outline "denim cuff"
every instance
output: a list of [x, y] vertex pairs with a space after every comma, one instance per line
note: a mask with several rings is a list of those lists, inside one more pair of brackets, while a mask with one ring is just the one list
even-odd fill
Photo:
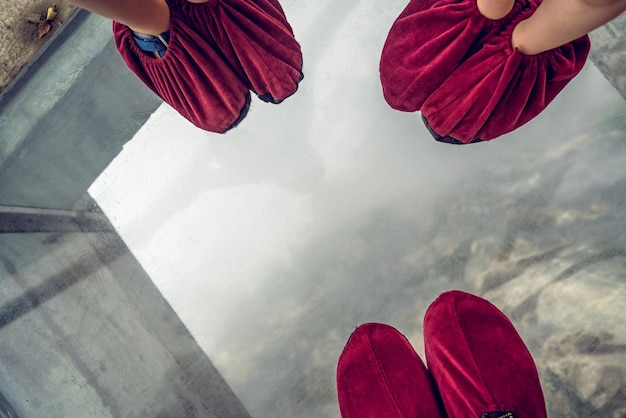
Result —
[[170, 31], [168, 30], [159, 37], [140, 33], [136, 32], [133, 32], [133, 38], [140, 49], [146, 52], [156, 52], [161, 58], [165, 54], [170, 37]]

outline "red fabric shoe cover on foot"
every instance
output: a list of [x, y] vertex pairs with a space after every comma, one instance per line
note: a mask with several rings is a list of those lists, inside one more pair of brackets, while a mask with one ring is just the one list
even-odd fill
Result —
[[439, 136], [452, 138], [462, 143], [494, 139], [523, 125], [539, 114], [583, 67], [591, 45], [587, 36], [555, 49], [533, 56], [525, 56], [511, 48], [511, 37], [514, 27], [532, 14], [539, 4], [538, 0], [517, 0], [511, 12], [501, 20], [488, 20], [478, 10], [475, 0], [441, 0], [429, 6], [427, 1], [423, 3], [413, 0], [392, 26], [382, 54], [380, 68], [384, 97], [393, 108], [405, 111], [421, 110], [433, 131]]
[[522, 4], [516, 3], [511, 12], [501, 20], [486, 19], [479, 11], [475, 0], [412, 0], [392, 25], [382, 51], [380, 65], [380, 75], [384, 96], [389, 105], [398, 110], [412, 112], [420, 110], [424, 102], [458, 67], [465, 59], [479, 48], [484, 40], [498, 33], [501, 27], [512, 19], [522, 8]]
[[437, 401], [438, 395], [430, 377], [421, 360], [405, 337], [394, 328], [383, 324], [370, 323], [359, 326], [351, 336], [339, 359], [336, 378], [340, 411], [343, 418], [396, 418], [411, 418], [415, 417], [434, 418], [443, 417], [443, 409]]
[[518, 418], [547, 418], [544, 399], [534, 361], [522, 340], [507, 317], [493, 305], [484, 299], [459, 291], [450, 291], [441, 295], [430, 306], [425, 314], [424, 327], [425, 350], [428, 368], [439, 389], [447, 414], [454, 418], [478, 418], [484, 413], [492, 411], [510, 411]]
[[210, 0], [204, 3], [192, 3], [182, 0], [182, 8], [188, 21], [193, 23], [197, 30], [208, 42], [214, 42], [230, 65], [250, 89], [266, 101], [278, 103], [295, 93], [302, 78], [302, 55], [299, 43], [295, 40], [292, 29], [287, 21], [282, 8], [277, 0]]
[[521, 13], [497, 35], [488, 40], [480, 50], [470, 57], [436, 90], [432, 93], [420, 109], [433, 130], [442, 137], [448, 135], [465, 144], [477, 139], [490, 140], [517, 129], [541, 113], [557, 95], [582, 69], [589, 53], [590, 43], [588, 35], [557, 48], [536, 55], [528, 56], [522, 54], [511, 46], [512, 31], [519, 21], [527, 19], [538, 5], [530, 0], [526, 9]]
[[220, 133], [227, 131], [242, 119], [247, 112], [250, 98], [248, 89], [214, 48], [205, 42], [185, 21], [180, 9], [175, 3], [169, 1], [170, 11], [170, 40], [167, 52], [162, 58], [156, 58], [141, 50], [133, 39], [131, 29], [117, 22], [112, 23], [116, 45], [128, 67], [142, 80], [144, 84], [187, 119], [195, 125], [204, 130]]

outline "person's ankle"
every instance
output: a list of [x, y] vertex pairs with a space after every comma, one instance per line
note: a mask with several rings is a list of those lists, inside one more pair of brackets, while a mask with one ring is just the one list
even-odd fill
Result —
[[477, 0], [477, 6], [479, 11], [485, 18], [493, 20], [498, 20], [504, 18], [512, 9], [515, 3], [515, 0]]
[[142, 15], [142, 19], [139, 19], [132, 23], [126, 23], [134, 32], [136, 32], [157, 37], [169, 30], [170, 26], [170, 12], [168, 4], [165, 0], [148, 0], [146, 6], [149, 6]]
[[533, 55], [539, 53], [536, 51], [534, 51], [532, 47], [528, 44], [525, 28], [525, 19], [516, 25], [512, 32], [511, 43], [512, 48], [518, 50], [521, 54], [526, 55]]

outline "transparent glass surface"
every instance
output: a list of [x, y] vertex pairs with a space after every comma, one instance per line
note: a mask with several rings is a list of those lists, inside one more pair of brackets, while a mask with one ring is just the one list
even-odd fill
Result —
[[[281, 1], [303, 51], [305, 77], [296, 95], [277, 106], [254, 99], [248, 117], [228, 135], [217, 135], [198, 130], [169, 107], [156, 101], [122, 64], [110, 40], [109, 23], [94, 16], [82, 17], [64, 41], [0, 108], [4, 129], [19, 130], [8, 122], [23, 118], [24, 134], [3, 150], [1, 205], [64, 210], [45, 232], [1, 233], [0, 291], [0, 405], [20, 416], [98, 416], [339, 417], [334, 376], [339, 355], [355, 326], [369, 321], [394, 325], [423, 355], [422, 318], [427, 307], [442, 291], [460, 289], [485, 297], [507, 314], [528, 346], [537, 364], [550, 416], [626, 416], [626, 103], [591, 62], [538, 118], [513, 133], [489, 143], [455, 146], [434, 142], [417, 114], [395, 112], [383, 101], [377, 62], [388, 30], [406, 2]], [[78, 73], [61, 93], [65, 71], [54, 61], [77, 55], [88, 58], [72, 67]], [[91, 34], [102, 43], [75, 53]]]

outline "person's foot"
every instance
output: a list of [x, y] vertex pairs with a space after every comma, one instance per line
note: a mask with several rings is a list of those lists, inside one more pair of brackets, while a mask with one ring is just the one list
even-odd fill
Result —
[[158, 39], [166, 48], [166, 53], [158, 60], [139, 48], [136, 34], [129, 27], [117, 22], [113, 23], [114, 38], [118, 50], [128, 66], [146, 86], [193, 124], [206, 131], [224, 133], [236, 126], [247, 114], [250, 103], [250, 91], [220, 54], [214, 48], [195, 33], [195, 28], [189, 26], [179, 7], [171, 9], [171, 35], [168, 41], [167, 32]]
[[528, 350], [509, 319], [493, 305], [480, 297], [459, 291], [451, 291], [442, 294], [432, 303], [425, 314], [424, 323], [425, 350], [428, 368], [437, 385], [449, 417], [517, 418], [547, 418], [543, 394], [535, 364]]
[[[187, 23], [194, 28], [196, 33], [219, 52], [247, 87], [263, 101], [276, 104], [295, 94], [303, 77], [302, 67], [303, 59], [300, 45], [295, 38], [291, 27], [278, 0], [236, 0], [207, 2], [201, 1], [177, 0]], [[190, 4], [197, 2], [205, 4]]]
[[336, 378], [340, 411], [343, 418], [359, 418], [378, 417], [394, 418], [417, 417], [440, 418], [444, 416], [435, 387], [423, 363], [408, 341], [399, 331], [388, 325], [373, 323], [368, 323], [358, 327], [351, 336], [339, 359]]

